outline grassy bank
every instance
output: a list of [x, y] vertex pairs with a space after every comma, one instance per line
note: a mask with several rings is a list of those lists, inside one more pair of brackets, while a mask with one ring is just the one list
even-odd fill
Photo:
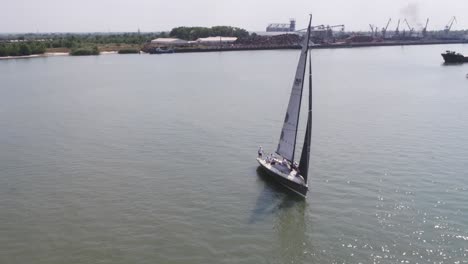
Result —
[[45, 52], [48, 53], [69, 53], [70, 51], [70, 49], [68, 48], [47, 48]]
[[118, 54], [136, 54], [140, 53], [140, 50], [136, 49], [122, 49], [118, 51]]
[[135, 50], [139, 50], [141, 49], [141, 45], [139, 44], [124, 44], [114, 43], [110, 43], [108, 44], [99, 44], [97, 45], [99, 49], [101, 52], [106, 51], [117, 51], [131, 49]]
[[72, 48], [70, 51], [70, 55], [75, 56], [95, 55], [99, 55], [101, 51], [102, 52], [113, 52], [117, 51], [119, 54], [138, 53], [139, 53], [140, 49], [140, 46], [135, 44], [105, 44], [103, 45], [85, 45], [78, 47]]
[[[99, 52], [108, 52], [115, 51], [120, 53], [123, 54], [126, 52], [122, 53], [120, 51], [124, 50], [128, 50], [137, 51], [133, 53], [138, 53], [141, 48], [140, 45], [136, 44], [121, 44], [116, 43], [112, 44], [105, 44], [97, 45]], [[59, 48], [48, 48], [44, 51], [47, 53], [70, 53], [72, 49], [63, 47]]]
[[85, 47], [75, 48], [71, 49], [70, 54], [70, 55], [75, 56], [82, 56], [95, 55], [99, 55], [100, 53], [100, 52], [97, 46], [93, 46], [95, 47]]

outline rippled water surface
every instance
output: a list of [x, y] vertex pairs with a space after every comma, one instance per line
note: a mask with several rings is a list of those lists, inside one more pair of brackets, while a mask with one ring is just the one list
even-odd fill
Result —
[[467, 45], [360, 48], [313, 51], [314, 85], [310, 193], [304, 202], [267, 179], [254, 160], [258, 144], [272, 152], [276, 146], [298, 57], [298, 50], [150, 55], [104, 55], [96, 57], [59, 57], [0, 61], [0, 263], [368, 263], [468, 263], [468, 78], [468, 65], [442, 65], [441, 52], [451, 48], [468, 55]]

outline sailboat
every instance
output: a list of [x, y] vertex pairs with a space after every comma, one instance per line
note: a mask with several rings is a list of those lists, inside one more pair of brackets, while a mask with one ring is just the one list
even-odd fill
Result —
[[[289, 100], [288, 106], [276, 152], [277, 155], [264, 156], [260, 148], [257, 160], [261, 167], [275, 180], [287, 188], [305, 198], [308, 190], [308, 177], [310, 150], [312, 121], [312, 83], [311, 60], [309, 49], [311, 22], [312, 17], [310, 17], [309, 24], [302, 48]], [[295, 154], [301, 104], [308, 53], [309, 53], [309, 83], [308, 106], [308, 114], [306, 126], [306, 132], [300, 159], [298, 165], [294, 160]]]

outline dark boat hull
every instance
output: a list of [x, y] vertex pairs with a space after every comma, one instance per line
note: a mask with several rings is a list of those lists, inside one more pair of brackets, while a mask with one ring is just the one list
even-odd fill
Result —
[[175, 52], [171, 51], [169, 52], [153, 52], [149, 54], [171, 54]]
[[174, 53], [174, 50], [172, 49], [165, 49], [155, 48], [157, 49], [153, 49], [148, 52], [151, 54], [169, 54]]
[[466, 57], [460, 54], [448, 53], [445, 53], [441, 54], [443, 58], [446, 63], [461, 63], [468, 62], [468, 57]]
[[305, 198], [307, 194], [308, 189], [308, 185], [304, 183], [297, 179], [289, 179], [287, 175], [267, 165], [264, 160], [260, 159], [257, 159], [259, 163], [264, 170], [268, 175], [268, 176], [288, 189], [293, 192]]

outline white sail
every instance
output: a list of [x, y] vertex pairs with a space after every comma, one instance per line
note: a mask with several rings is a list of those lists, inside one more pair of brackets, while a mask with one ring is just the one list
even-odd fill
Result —
[[310, 22], [305, 39], [304, 40], [293, 84], [288, 106], [276, 153], [277, 153], [288, 160], [294, 161], [294, 156], [296, 141], [297, 132], [302, 94], [304, 79], [307, 57], [310, 32]]

